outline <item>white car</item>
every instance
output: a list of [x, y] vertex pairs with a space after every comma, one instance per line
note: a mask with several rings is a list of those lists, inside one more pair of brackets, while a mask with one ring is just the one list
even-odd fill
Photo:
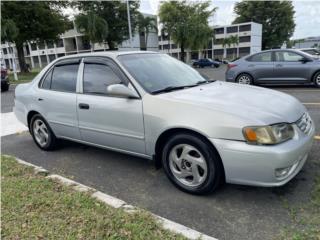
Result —
[[310, 55], [316, 58], [320, 59], [320, 50], [315, 48], [304, 48], [302, 49], [297, 49], [299, 50], [309, 54]]
[[280, 186], [286, 183], [298, 173], [306, 161], [312, 142], [315, 129], [307, 110], [297, 99], [283, 93], [258, 87], [241, 85], [219, 81], [207, 81], [193, 68], [167, 55], [151, 52], [105, 52], [69, 56], [58, 59], [46, 67], [31, 83], [17, 85], [15, 92], [15, 104], [14, 111], [18, 119], [28, 126], [36, 144], [43, 150], [52, 150], [59, 139], [65, 139], [155, 160], [158, 165], [162, 165], [169, 179], [179, 188], [189, 193], [200, 194], [211, 192], [224, 182], [260, 186]]

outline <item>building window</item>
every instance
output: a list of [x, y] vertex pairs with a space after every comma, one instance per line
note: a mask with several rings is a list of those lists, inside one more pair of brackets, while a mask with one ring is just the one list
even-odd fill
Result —
[[63, 40], [62, 39], [58, 39], [56, 42], [56, 47], [64, 47]]
[[215, 30], [214, 28], [214, 33], [217, 34], [223, 34], [224, 32], [224, 28], [216, 28]]
[[249, 54], [250, 52], [250, 47], [243, 47], [239, 48], [239, 54]]
[[161, 41], [161, 36], [158, 36], [158, 41]]
[[238, 53], [237, 52], [237, 48], [228, 48], [227, 51], [227, 55], [230, 55]]
[[233, 33], [238, 32], [238, 26], [231, 26], [233, 27], [228, 27], [227, 29], [227, 33]]
[[248, 42], [252, 41], [251, 40], [251, 37], [249, 36], [243, 36], [239, 37], [239, 43]]
[[239, 26], [239, 31], [242, 32], [247, 31], [251, 31], [251, 25], [250, 24], [248, 25], [243, 25]]
[[177, 45], [175, 44], [171, 44], [171, 49], [176, 49], [177, 47]]
[[56, 55], [52, 54], [50, 55], [49, 56], [49, 61], [51, 62], [55, 60], [55, 56]]
[[162, 50], [162, 45], [157, 46], [159, 47], [159, 50]]
[[58, 58], [65, 56], [65, 54], [63, 53], [59, 53], [58, 56]]
[[44, 42], [40, 42], [38, 46], [40, 50], [45, 49], [45, 45]]
[[1, 49], [3, 50], [3, 54], [6, 55], [7, 53], [7, 49], [5, 48]]
[[164, 46], [163, 44], [163, 49], [170, 49], [170, 44], [165, 44]]
[[212, 49], [212, 41], [211, 38], [208, 44], [207, 49]]
[[33, 51], [37, 50], [37, 46], [36, 43], [31, 43], [31, 47], [32, 51]]
[[223, 55], [224, 50], [222, 49], [215, 49], [214, 51], [214, 55]]
[[47, 44], [47, 48], [54, 48], [54, 42], [52, 41], [48, 41], [46, 42]]
[[224, 39], [222, 38], [220, 39], [216, 39], [214, 42], [215, 45], [219, 45], [222, 44]]

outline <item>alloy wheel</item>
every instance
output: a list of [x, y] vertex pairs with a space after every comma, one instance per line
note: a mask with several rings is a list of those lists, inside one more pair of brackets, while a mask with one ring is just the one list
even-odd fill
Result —
[[198, 149], [188, 144], [179, 144], [172, 148], [169, 154], [169, 166], [172, 173], [175, 178], [181, 183], [189, 187], [196, 187], [202, 184], [206, 180], [208, 172], [207, 165], [205, 159]]
[[49, 139], [49, 132], [45, 123], [40, 119], [36, 119], [33, 124], [33, 132], [35, 139], [40, 146], [43, 147], [48, 143]]
[[320, 86], [320, 73], [316, 76], [315, 80], [315, 84], [318, 86]]
[[249, 76], [245, 75], [243, 75], [239, 77], [238, 82], [239, 84], [243, 84], [250, 85], [251, 84], [251, 80]]

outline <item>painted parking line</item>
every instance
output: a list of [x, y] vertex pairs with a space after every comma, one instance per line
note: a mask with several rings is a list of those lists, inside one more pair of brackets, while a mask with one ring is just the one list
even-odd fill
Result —
[[312, 103], [303, 103], [301, 104], [307, 105], [320, 106], [320, 103], [314, 103], [310, 102]]
[[316, 140], [320, 140], [320, 136], [314, 136], [315, 141]]

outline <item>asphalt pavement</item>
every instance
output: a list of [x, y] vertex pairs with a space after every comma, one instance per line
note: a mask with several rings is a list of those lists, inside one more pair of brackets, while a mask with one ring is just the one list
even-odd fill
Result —
[[[190, 227], [219, 239], [237, 240], [246, 239], [274, 239], [279, 232], [287, 226], [293, 223], [292, 217], [286, 206], [286, 202], [292, 206], [307, 203], [309, 200], [315, 176], [320, 170], [320, 141], [315, 140], [308, 160], [302, 171], [291, 181], [287, 185], [277, 188], [261, 188], [227, 184], [210, 196], [195, 196], [184, 193], [175, 188], [166, 177], [162, 170], [156, 170], [152, 162], [147, 160], [66, 141], [62, 142], [61, 147], [57, 151], [47, 152], [42, 151], [36, 146], [28, 132], [6, 136], [1, 140], [2, 153], [10, 154], [47, 169], [52, 172], [70, 177], [79, 182], [93, 187], [101, 191], [121, 199], [130, 204], [138, 206], [164, 217]], [[316, 133], [320, 136], [320, 90], [308, 87], [278, 87], [274, 89], [288, 93], [296, 97], [305, 104], [316, 125]], [[12, 111], [13, 99], [13, 92], [11, 87], [10, 91], [1, 95], [1, 113]], [[223, 68], [217, 69], [203, 69], [217, 78], [224, 76]]]

